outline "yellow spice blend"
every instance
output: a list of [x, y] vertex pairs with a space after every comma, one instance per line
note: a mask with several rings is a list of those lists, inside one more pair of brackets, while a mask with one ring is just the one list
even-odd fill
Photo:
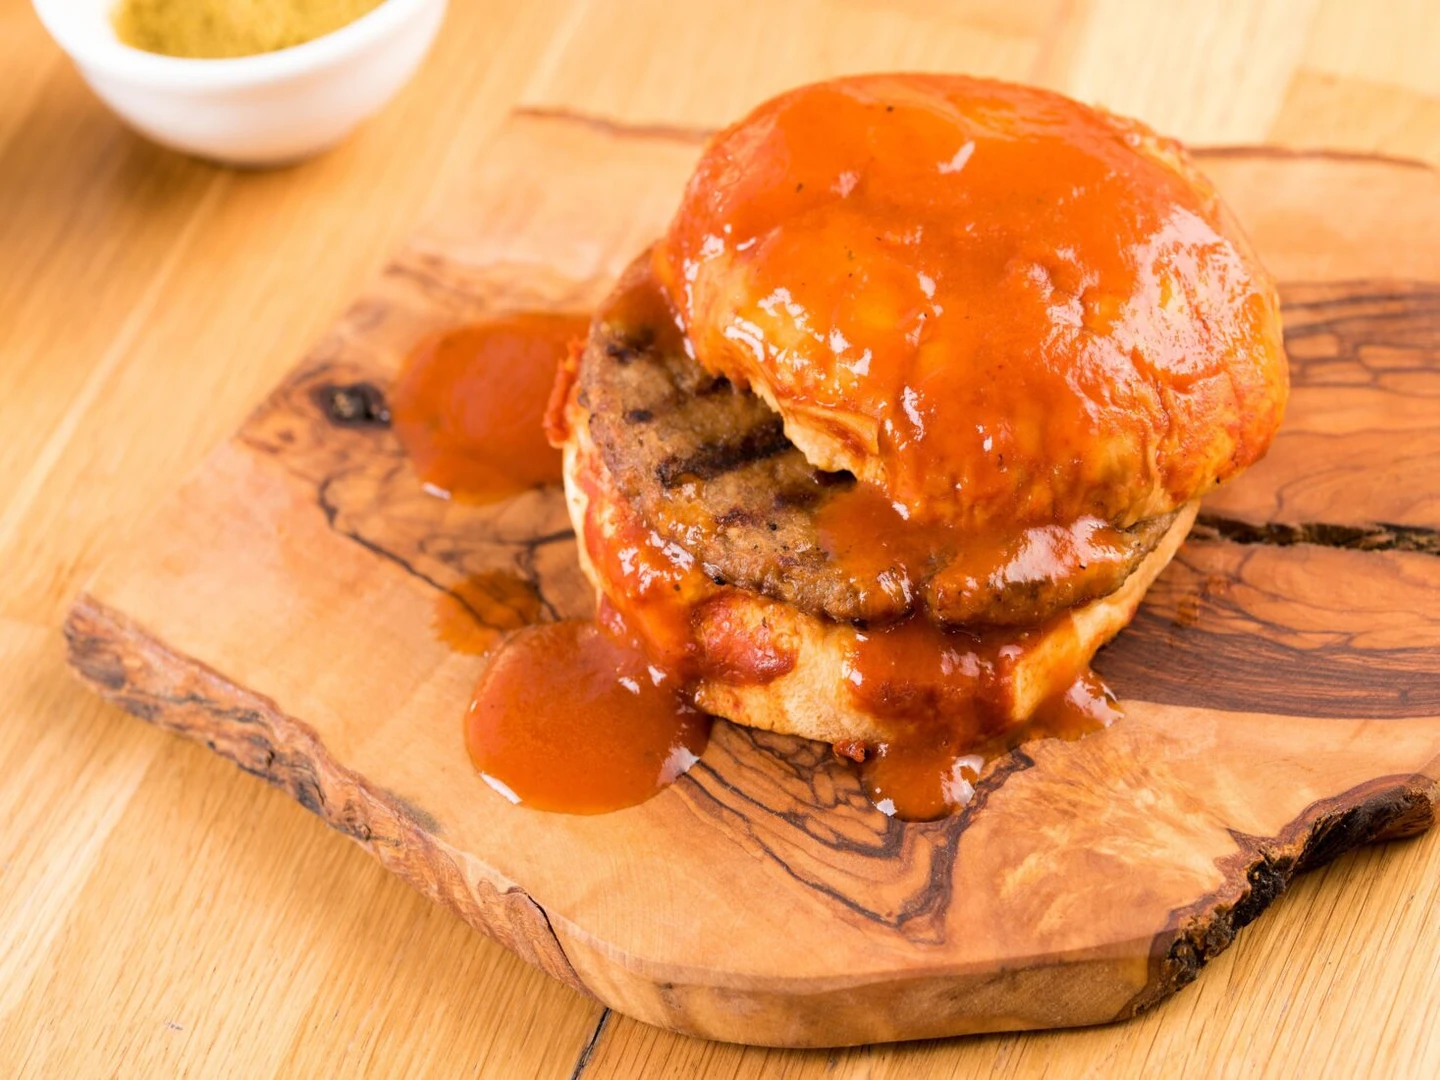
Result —
[[336, 30], [378, 6], [383, 0], [121, 0], [112, 16], [119, 40], [135, 48], [177, 57], [198, 58], [223, 58], [253, 55], [297, 45]]

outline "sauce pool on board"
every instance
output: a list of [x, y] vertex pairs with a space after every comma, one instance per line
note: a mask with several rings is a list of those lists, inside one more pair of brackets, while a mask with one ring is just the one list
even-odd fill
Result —
[[426, 337], [413, 351], [390, 394], [392, 427], [426, 488], [434, 494], [474, 502], [494, 502], [561, 479], [561, 453], [548, 443], [543, 424], [558, 365], [574, 342], [583, 340], [588, 330], [588, 316], [524, 311]]
[[708, 741], [710, 719], [689, 704], [677, 679], [651, 664], [640, 650], [596, 622], [571, 620], [534, 626], [518, 633], [493, 657], [480, 679], [466, 717], [466, 742], [471, 761], [485, 782], [510, 801], [537, 809], [582, 814], [606, 812], [643, 802], [682, 775], [698, 760]]

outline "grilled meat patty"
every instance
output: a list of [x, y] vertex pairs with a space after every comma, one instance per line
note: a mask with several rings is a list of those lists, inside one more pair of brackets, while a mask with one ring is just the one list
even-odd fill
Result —
[[1054, 613], [1114, 592], [1161, 539], [1176, 515], [1153, 518], [1116, 533], [1110, 557], [1093, 561], [1060, 578], [995, 575], [981, 581], [949, 571], [963, 563], [960, 553], [938, 544], [922, 569], [849, 565], [828, 550], [817, 519], [825, 504], [857, 483], [849, 473], [827, 473], [812, 466], [785, 436], [780, 417], [758, 397], [708, 373], [677, 347], [664, 345], [655, 327], [596, 321], [580, 364], [576, 400], [587, 412], [591, 438], [624, 496], [660, 535], [686, 549], [711, 577], [791, 604], [806, 613], [847, 622], [889, 622], [920, 608], [941, 624], [975, 626], [1033, 626]]

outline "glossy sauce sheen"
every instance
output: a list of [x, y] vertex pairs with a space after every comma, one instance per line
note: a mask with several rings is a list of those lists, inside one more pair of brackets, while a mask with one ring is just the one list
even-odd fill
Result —
[[[589, 555], [624, 592], [623, 613], [605, 602], [598, 621], [535, 625], [542, 607], [532, 585], [510, 572], [494, 571], [469, 578], [437, 601], [435, 629], [457, 651], [484, 655], [512, 631], [481, 676], [466, 716], [465, 741], [474, 767], [492, 788], [511, 801], [550, 812], [599, 813], [643, 802], [684, 773], [705, 749], [710, 722], [687, 701], [686, 684], [700, 676], [740, 684], [764, 683], [789, 673], [797, 659], [787, 644], [767, 637], [764, 624], [741, 623], [753, 604], [731, 604], [734, 589], [714, 586], [682, 548], [641, 527], [603, 533], [591, 519], [584, 531]], [[836, 748], [860, 760], [860, 778], [870, 799], [884, 812], [915, 821], [942, 816], [968, 803], [985, 762], [1027, 737], [1074, 736], [1106, 726], [1114, 717], [1113, 701], [1088, 672], [1020, 729], [1006, 726], [1007, 671], [1038, 631], [985, 636], [940, 630], [920, 617], [896, 626], [858, 635], [842, 687], [891, 724], [895, 737], [875, 747]], [[575, 319], [517, 316], [432, 339], [417, 349], [392, 405], [409, 432], [405, 440], [427, 482], [473, 498], [493, 498], [548, 481], [549, 471], [532, 469], [532, 436], [542, 428], [541, 389], [580, 328]], [[941, 534], [935, 526], [911, 527], [886, 497], [867, 484], [830, 504], [823, 533], [838, 558], [885, 558], [903, 589]], [[618, 294], [602, 316], [679, 337], [665, 299], [643, 275]], [[501, 395], [530, 383], [515, 416], [496, 408], [462, 408], [455, 396]], [[976, 551], [971, 567], [976, 574], [1004, 572], [1006, 547], [998, 543]], [[501, 450], [519, 454], [524, 468], [507, 467]], [[1064, 573], [1062, 565], [1045, 565], [1040, 573]]]
[[[1074, 685], [1045, 702], [1027, 724], [1013, 725], [1013, 672], [1017, 662], [1048, 633], [1064, 635], [1071, 619], [1065, 612], [1043, 626], [976, 633], [942, 629], [920, 614], [886, 628], [856, 635], [836, 695], [850, 694], [892, 731], [892, 737], [880, 746], [837, 746], [837, 754], [860, 762], [859, 775], [869, 797], [883, 812], [909, 820], [930, 820], [964, 806], [985, 763], [1026, 739], [1053, 736], [1075, 738], [1108, 725], [1118, 715], [1113, 698], [1082, 664]], [[773, 635], [764, 618], [766, 600], [710, 581], [682, 545], [666, 540], [632, 513], [609, 509], [593, 479], [581, 471], [574, 479], [588, 497], [581, 541], [645, 652], [685, 683], [701, 678], [737, 685], [763, 684], [790, 673], [797, 661], [793, 644]], [[954, 528], [948, 524], [911, 524], [873, 485], [859, 484], [827, 503], [821, 514], [821, 538], [833, 556], [874, 572], [897, 590], [908, 590], [924, 575], [924, 563], [937, 546], [954, 544]], [[1114, 529], [1089, 518], [1071, 529], [1040, 530], [969, 545], [953, 571], [977, 577], [1063, 577], [1087, 562], [1105, 559]], [[673, 315], [643, 266], [627, 276], [597, 318], [636, 332], [659, 348], [675, 348]], [[618, 619], [617, 608], [606, 600], [605, 610]]]
[[592, 478], [581, 474], [575, 480], [587, 493], [588, 503], [581, 540], [591, 561], [619, 594], [614, 602], [607, 599], [601, 607], [601, 622], [611, 626], [613, 635], [634, 637], [654, 663], [674, 674], [683, 685], [705, 677], [742, 685], [764, 684], [788, 673], [797, 661], [792, 646], [771, 637], [765, 627], [743, 622], [736, 608], [754, 610], [755, 601], [732, 605], [737, 589], [716, 585], [698, 569], [688, 551], [628, 517], [602, 524], [598, 517], [603, 504], [594, 489]]
[[948, 521], [968, 533], [1070, 523], [1087, 515], [1123, 524], [1175, 508], [1203, 484], [1237, 471], [1262, 453], [1279, 419], [1286, 380], [1275, 289], [1179, 146], [1139, 125], [1038, 89], [954, 76], [904, 76], [846, 78], [781, 94], [711, 142], [655, 259], [656, 272], [680, 314], [697, 360], [738, 384], [769, 388], [793, 439], [818, 466], [848, 470], [879, 487], [915, 521]]
[[436, 494], [477, 502], [494, 501], [561, 480], [561, 455], [546, 439], [543, 422], [558, 365], [573, 342], [585, 338], [589, 318], [543, 312], [513, 314], [425, 338], [414, 350], [390, 394], [392, 426], [423, 482]]
[[[989, 603], [996, 592], [1006, 586], [1075, 581], [1084, 573], [1098, 577], [1108, 568], [1118, 575], [1127, 554], [1120, 531], [1098, 518], [1086, 516], [1064, 525], [1042, 525], [1002, 532], [991, 530], [965, 535], [951, 523], [912, 521], [880, 488], [861, 482], [850, 489], [831, 495], [817, 515], [819, 539], [828, 556], [886, 592], [924, 609], [942, 608], [947, 622], [961, 624], [1009, 621]], [[936, 559], [942, 554], [943, 568], [936, 570]]]
[[[1015, 666], [1039, 643], [1074, 633], [1067, 611], [1036, 628], [978, 633], [941, 629], [922, 616], [856, 635], [834, 693], [851, 695], [890, 729], [891, 738], [877, 746], [837, 746], [837, 754], [857, 762], [866, 793], [883, 812], [907, 820], [929, 820], [952, 812], [968, 802], [984, 764], [1027, 739], [1049, 737], [1076, 738], [1107, 726], [1120, 715], [1113, 697], [1082, 663], [1074, 683], [1044, 702], [1024, 724], [1012, 723]], [[589, 496], [582, 543], [617, 597], [602, 604], [602, 621], [625, 619], [621, 625], [656, 663], [673, 672], [682, 684], [701, 678], [739, 685], [763, 684], [790, 673], [797, 660], [792, 644], [773, 636], [764, 619], [765, 601], [728, 586], [717, 585], [697, 569], [688, 553], [627, 515], [601, 523], [603, 501], [583, 471], [575, 478]], [[1058, 662], [1069, 663], [1063, 648]]]
[[1018, 745], [1039, 738], [1077, 739], [1110, 726], [1121, 715], [1114, 696], [1088, 668], [1067, 690], [1048, 699], [1025, 724], [979, 740], [964, 725], [940, 724], [882, 744], [868, 751], [845, 747], [860, 760], [860, 776], [868, 797], [884, 813], [911, 821], [931, 820], [948, 815], [967, 805], [975, 794], [975, 784], [986, 764]]
[[[844, 675], [849, 692], [892, 731], [890, 739], [865, 753], [850, 752], [862, 761], [861, 778], [872, 801], [885, 812], [911, 821], [940, 817], [968, 803], [985, 762], [1027, 738], [1053, 734], [1081, 734], [1099, 727], [1083, 709], [1066, 708], [1069, 690], [1044, 703], [1036, 715], [1046, 714], [1052, 720], [1053, 732], [1034, 719], [1017, 727], [1012, 721], [1015, 665], [1046, 635], [1073, 632], [1067, 612], [1033, 629], [985, 634], [941, 630], [922, 618], [913, 617], [891, 627], [859, 634], [847, 659]], [[1093, 683], [1087, 672], [1078, 681], [1087, 687]], [[1102, 699], [1107, 693], [1094, 682]]]
[[[1125, 573], [1125, 526], [1165, 512], [1262, 453], [1283, 406], [1285, 376], [1272, 287], [1179, 147], [1137, 125], [1040, 91], [957, 77], [847, 79], [783, 95], [719, 137], [708, 149], [669, 232], [598, 317], [636, 330], [635, 346], [683, 349], [706, 367], [775, 401], [795, 442], [821, 468], [854, 471], [859, 481], [824, 505], [817, 525], [825, 551], [903, 597], [932, 586], [979, 601], [1002, 585], [1065, 582], [1110, 564]], [[486, 668], [466, 724], [474, 764], [498, 792], [532, 806], [583, 813], [646, 799], [694, 762], [708, 731], [684, 692], [696, 680], [763, 685], [795, 668], [794, 643], [767, 631], [764, 601], [708, 579], [685, 549], [639, 521], [618, 524], [592, 492], [581, 543], [613, 594], [597, 624], [566, 623], [520, 631]], [[928, 619], [923, 596], [902, 623], [854, 632], [839, 686], [890, 734], [875, 746], [838, 745], [881, 810], [909, 819], [933, 819], [967, 803], [986, 762], [1028, 737], [1076, 737], [1114, 722], [1115, 700], [1087, 667], [1068, 610], [1040, 625], [945, 631]], [[526, 365], [474, 362], [480, 353], [517, 356], [542, 336], [533, 322], [513, 333], [492, 327], [431, 342], [416, 354], [393, 411], [429, 484], [472, 497], [497, 497], [558, 477], [557, 458], [533, 453], [547, 392], [496, 385]], [[1016, 680], [1019, 662], [1043, 647], [1042, 685], [1059, 689], [1037, 707]], [[455, 408], [480, 397], [503, 408]], [[584, 330], [557, 326], [553, 344]]]
[[[916, 613], [897, 625], [857, 633], [846, 662], [846, 691], [893, 736], [877, 746], [838, 745], [836, 752], [861, 762], [861, 777], [877, 806], [906, 818], [933, 818], [966, 803], [984, 763], [1024, 738], [1073, 737], [1108, 726], [1119, 715], [1113, 697], [1090, 669], [1066, 607], [1114, 591], [1133, 567], [1144, 536], [1121, 530], [1166, 514], [1262, 455], [1280, 419], [1288, 383], [1274, 286], [1182, 148], [1135, 123], [1038, 90], [960, 77], [879, 76], [837, 80], [781, 95], [714, 139], [651, 263], [695, 360], [775, 404], [791, 438], [816, 466], [858, 477], [817, 512], [823, 552]], [[1030, 656], [1026, 677], [1056, 691], [1036, 707], [1033, 681], [1020, 685], [1015, 671]], [[942, 630], [927, 615], [968, 629]]]
[[517, 633], [493, 659], [480, 678], [466, 718], [466, 743], [472, 762], [485, 781], [508, 800], [537, 809], [582, 814], [606, 812], [643, 802], [689, 769], [705, 748], [711, 721], [688, 704], [675, 678], [651, 664], [641, 651], [594, 622], [571, 620], [532, 627]]

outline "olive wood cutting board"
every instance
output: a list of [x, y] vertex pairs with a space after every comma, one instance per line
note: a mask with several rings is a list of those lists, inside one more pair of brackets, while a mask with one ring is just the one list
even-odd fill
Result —
[[1413, 163], [1333, 154], [1223, 149], [1198, 153], [1281, 283], [1294, 389], [1284, 429], [1268, 458], [1206, 504], [1198, 528], [1097, 667], [1123, 698], [1124, 719], [1081, 742], [1034, 741], [993, 764], [966, 810], [937, 823], [905, 824], [877, 813], [829, 747], [718, 723], [700, 764], [642, 806], [592, 818], [547, 814], [508, 804], [477, 779], [463, 749], [462, 716], [483, 658], [446, 645], [435, 625], [458, 620], [476, 633], [593, 612], [560, 492], [540, 490], [488, 508], [448, 503], [424, 494], [386, 423], [385, 395], [409, 346], [428, 331], [514, 309], [589, 310], [628, 261], [663, 229], [705, 134], [531, 111], [513, 116], [458, 197], [407, 246], [284, 383], [156, 514], [142, 544], [110, 560], [77, 602], [66, 624], [72, 665], [95, 689], [141, 718], [189, 736], [285, 790], [419, 889], [558, 979], [634, 1017], [691, 1034], [750, 1043], [811, 1046], [1098, 1023], [1131, 1016], [1186, 984], [1300, 873], [1360, 844], [1414, 834], [1433, 824], [1440, 771], [1440, 174]]

